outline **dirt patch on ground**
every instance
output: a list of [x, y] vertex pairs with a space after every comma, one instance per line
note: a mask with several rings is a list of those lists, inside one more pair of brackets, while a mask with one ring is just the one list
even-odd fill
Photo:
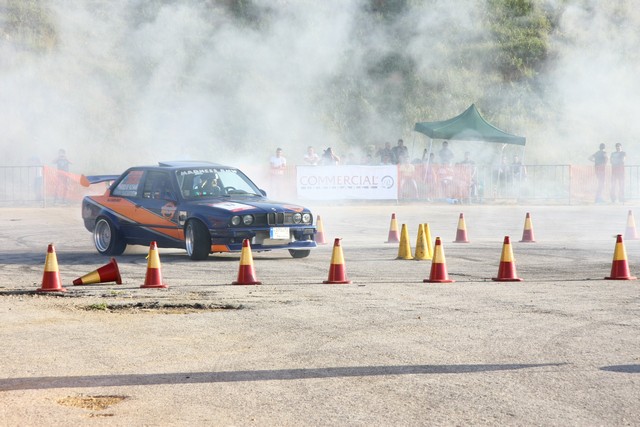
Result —
[[84, 306], [84, 309], [90, 311], [117, 312], [140, 313], [150, 312], [154, 313], [175, 314], [182, 314], [206, 311], [234, 310], [238, 310], [246, 308], [241, 304], [217, 304], [195, 303], [171, 303], [149, 302], [137, 302], [133, 303], [121, 303], [117, 304], [97, 303]]
[[78, 395], [80, 396], [69, 396], [58, 400], [57, 403], [64, 406], [73, 407], [97, 411], [104, 410], [127, 399], [127, 396], [114, 395], [92, 396]]

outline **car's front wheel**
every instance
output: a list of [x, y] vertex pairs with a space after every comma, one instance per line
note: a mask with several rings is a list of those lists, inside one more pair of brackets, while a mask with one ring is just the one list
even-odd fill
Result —
[[308, 257], [311, 251], [309, 250], [292, 250], [290, 249], [289, 251], [290, 255], [294, 258], [303, 258]]
[[185, 230], [185, 244], [187, 252], [191, 260], [202, 260], [207, 259], [211, 248], [211, 239], [209, 231], [205, 225], [201, 221], [195, 220], [190, 220], [187, 224]]
[[127, 245], [125, 240], [121, 238], [118, 231], [110, 220], [104, 217], [99, 217], [96, 222], [93, 234], [94, 244], [98, 252], [103, 255], [117, 256], [122, 254], [125, 250]]

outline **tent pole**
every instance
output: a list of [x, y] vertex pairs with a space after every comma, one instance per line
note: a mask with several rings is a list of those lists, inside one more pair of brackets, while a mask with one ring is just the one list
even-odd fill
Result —
[[415, 132], [412, 137], [412, 147], [411, 149], [412, 153], [415, 152]]

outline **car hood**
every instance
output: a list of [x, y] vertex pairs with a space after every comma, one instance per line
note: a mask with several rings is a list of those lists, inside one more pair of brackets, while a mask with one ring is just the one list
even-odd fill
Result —
[[274, 202], [263, 199], [261, 200], [214, 200], [198, 202], [197, 205], [202, 206], [206, 206], [234, 213], [249, 213], [262, 212], [266, 213], [271, 212], [301, 212], [306, 211], [304, 207], [295, 204]]

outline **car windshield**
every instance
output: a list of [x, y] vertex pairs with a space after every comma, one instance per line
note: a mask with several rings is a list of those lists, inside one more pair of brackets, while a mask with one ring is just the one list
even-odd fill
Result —
[[217, 197], [227, 197], [236, 195], [261, 196], [260, 190], [238, 169], [230, 168], [205, 167], [201, 168], [183, 169], [176, 171], [177, 179], [182, 194], [185, 199], [195, 199]]

